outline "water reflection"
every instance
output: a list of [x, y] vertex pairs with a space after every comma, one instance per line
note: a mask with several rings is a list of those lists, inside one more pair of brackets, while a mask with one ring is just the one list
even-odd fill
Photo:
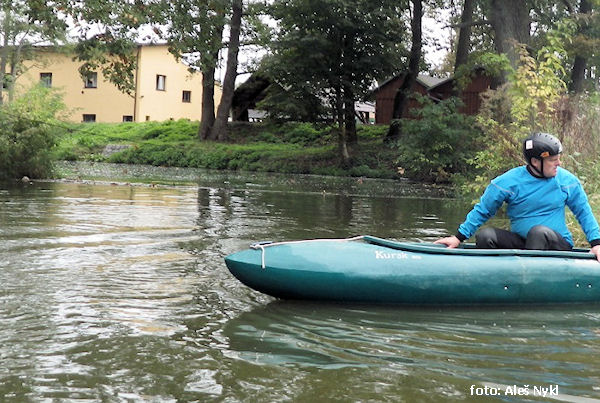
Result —
[[261, 239], [284, 240], [369, 234], [404, 240], [430, 240], [455, 229], [469, 206], [455, 200], [427, 196], [417, 197], [415, 187], [404, 189], [397, 183], [313, 178], [208, 173], [194, 178], [198, 185], [178, 187], [68, 183], [42, 183], [0, 191], [0, 400], [20, 402], [49, 401], [325, 401], [415, 401], [470, 400], [469, 385], [479, 382], [510, 384], [559, 384], [563, 393], [600, 398], [597, 355], [600, 344], [600, 312], [596, 306], [514, 309], [409, 309], [380, 306], [355, 306], [277, 301], [243, 286], [226, 270], [222, 257]]
[[[465, 397], [470, 385], [491, 382], [509, 385], [559, 385], [562, 391], [577, 395], [588, 395], [592, 392], [589, 375], [599, 368], [595, 351], [600, 345], [598, 314], [581, 314], [582, 310], [598, 311], [596, 306], [567, 309], [563, 307], [525, 308], [444, 308], [428, 309], [321, 304], [275, 301], [246, 312], [228, 322], [223, 332], [229, 339], [230, 356], [253, 364], [297, 368], [313, 368], [317, 370], [361, 369], [372, 375], [393, 371], [399, 376], [420, 374], [430, 380], [439, 381], [442, 395]], [[389, 389], [401, 382], [397, 380], [383, 389]], [[428, 393], [422, 393], [420, 399], [427, 399]], [[574, 340], [578, 340], [577, 347], [573, 347]]]
[[352, 196], [341, 194], [334, 194], [271, 192], [261, 192], [244, 190], [200, 189], [198, 194], [199, 210], [198, 227], [208, 236], [219, 235], [251, 241], [258, 239], [272, 239], [281, 240], [314, 238], [343, 237], [366, 233], [380, 236], [406, 240], [430, 240], [445, 234], [464, 217], [456, 214], [458, 201], [448, 200], [443, 202], [439, 200]]

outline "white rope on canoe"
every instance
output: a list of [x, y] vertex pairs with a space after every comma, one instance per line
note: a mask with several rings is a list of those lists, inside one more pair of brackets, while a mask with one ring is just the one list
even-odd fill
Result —
[[334, 242], [355, 241], [360, 240], [365, 238], [364, 234], [359, 236], [349, 238], [329, 239], [319, 239], [299, 240], [295, 241], [267, 242], [262, 242], [256, 243], [250, 246], [250, 248], [255, 249], [261, 249], [261, 265], [262, 269], [266, 269], [265, 258], [265, 248], [275, 246], [290, 244], [294, 244], [312, 242]]

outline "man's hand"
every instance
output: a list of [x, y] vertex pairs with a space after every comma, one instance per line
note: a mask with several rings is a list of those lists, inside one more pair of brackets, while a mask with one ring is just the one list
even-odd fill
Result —
[[[450, 236], [452, 237], [447, 237], [439, 239], [433, 243], [439, 244], [443, 244], [447, 246], [449, 248], [455, 248], [459, 246], [461, 242], [460, 241], [456, 236]], [[598, 258], [600, 262], [600, 245], [598, 245], [598, 249], [596, 255]]]
[[593, 253], [596, 257], [599, 262], [600, 262], [600, 245], [595, 245], [597, 246], [592, 247], [590, 251], [590, 253]]

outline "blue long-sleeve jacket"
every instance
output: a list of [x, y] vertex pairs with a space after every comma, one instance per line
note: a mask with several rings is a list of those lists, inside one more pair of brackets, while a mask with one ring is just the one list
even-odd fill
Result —
[[582, 228], [588, 241], [593, 246], [600, 244], [600, 231], [598, 223], [593, 214], [586, 194], [578, 179], [570, 172], [559, 167], [557, 175], [551, 178], [538, 178], [529, 173], [525, 165], [510, 170], [494, 179], [485, 191], [480, 200], [468, 214], [465, 221], [459, 226], [457, 235], [461, 241], [471, 237], [481, 225], [494, 216], [503, 203], [507, 203], [507, 214], [510, 220], [511, 231], [516, 233], [525, 239], [529, 230], [536, 225], [544, 225], [554, 230], [560, 234], [573, 246], [572, 236], [566, 225], [565, 216], [565, 206], [569, 207], [576, 217]]

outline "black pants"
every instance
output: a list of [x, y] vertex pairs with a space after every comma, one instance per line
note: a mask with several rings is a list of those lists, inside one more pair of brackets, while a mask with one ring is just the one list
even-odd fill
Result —
[[559, 234], [548, 227], [541, 225], [531, 227], [526, 239], [515, 233], [501, 229], [491, 227], [487, 227], [480, 230], [476, 236], [476, 244], [477, 248], [488, 249], [522, 249], [545, 250], [571, 250], [572, 246]]

